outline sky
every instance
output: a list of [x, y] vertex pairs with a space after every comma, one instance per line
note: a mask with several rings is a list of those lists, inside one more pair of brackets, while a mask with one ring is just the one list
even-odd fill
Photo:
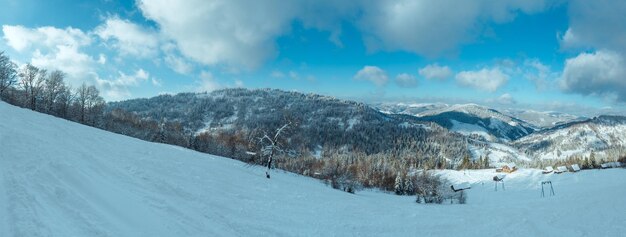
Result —
[[281, 1], [277, 0], [193, 0], [183, 1], [149, 0], [125, 1], [101, 0], [82, 1], [72, 0], [39, 1], [29, 0], [0, 0], [0, 49], [20, 65], [30, 63], [38, 67], [66, 72], [66, 82], [74, 86], [84, 83], [97, 86], [106, 101], [117, 101], [169, 93], [210, 91], [225, 88], [271, 88], [321, 94], [367, 102], [418, 102], [475, 103], [500, 108], [518, 108], [567, 112], [576, 114], [607, 113], [626, 114], [626, 2], [603, 0], [544, 1], [430, 0]]

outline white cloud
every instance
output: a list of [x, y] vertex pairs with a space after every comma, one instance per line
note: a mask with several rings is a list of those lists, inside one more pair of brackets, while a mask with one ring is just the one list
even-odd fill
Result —
[[62, 29], [48, 26], [36, 28], [28, 28], [18, 25], [13, 26], [11, 25], [3, 25], [2, 27], [4, 38], [9, 46], [19, 52], [29, 49], [42, 47], [51, 48], [58, 46], [63, 46], [73, 48], [79, 48], [91, 44], [91, 38], [79, 29], [69, 27]]
[[569, 18], [569, 27], [565, 34], [561, 37], [561, 45], [565, 48], [570, 48], [589, 47], [600, 50], [605, 49], [611, 50], [619, 53], [625, 56], [626, 52], [626, 23], [626, 1], [621, 1], [599, 0], [594, 1], [578, 0], [571, 0], [569, 4], [568, 14]]
[[94, 60], [89, 56], [81, 52], [76, 48], [60, 45], [53, 49], [47, 53], [43, 53], [38, 49], [33, 52], [31, 60], [31, 64], [37, 67], [52, 70], [60, 70], [66, 73], [68, 79], [70, 79], [70, 83], [75, 84], [79, 84], [83, 78], [87, 76], [93, 72]]
[[439, 55], [455, 50], [459, 45], [472, 42], [480, 36], [486, 25], [490, 23], [502, 23], [510, 21], [519, 13], [534, 13], [546, 9], [548, 4], [543, 0], [517, 1], [469, 1], [443, 0], [434, 2], [425, 0], [347, 1], [291, 1], [269, 0], [264, 1], [224, 0], [205, 1], [201, 0], [181, 1], [153, 0], [140, 0], [137, 4], [143, 15], [158, 24], [161, 34], [175, 42], [183, 55], [204, 65], [242, 65], [252, 69], [276, 55], [276, 38], [290, 33], [293, 21], [298, 21], [308, 28], [313, 28], [330, 33], [328, 39], [340, 47], [344, 44], [341, 41], [342, 24], [350, 24], [360, 30], [368, 50], [398, 50], [411, 52], [423, 55]]
[[508, 82], [509, 76], [505, 74], [498, 68], [486, 69], [488, 68], [484, 68], [477, 71], [463, 71], [458, 73], [455, 78], [457, 82], [461, 85], [470, 87], [486, 91], [493, 92]]
[[206, 1], [202, 0], [180, 1], [156, 0], [143, 0], [136, 3], [145, 17], [156, 22], [165, 36], [174, 40], [182, 54], [196, 61], [206, 65], [217, 65], [221, 64], [242, 65], [249, 67], [255, 67], [275, 54], [275, 38], [290, 30], [290, 21], [296, 16], [294, 10], [295, 2], [274, 0], [264, 1], [242, 1], [228, 0]]
[[241, 80], [235, 80], [235, 87], [240, 88], [244, 87], [244, 82]]
[[626, 101], [626, 71], [624, 58], [620, 54], [610, 51], [599, 51], [592, 53], [582, 53], [575, 57], [567, 59], [565, 65], [560, 83], [562, 89], [567, 92], [577, 93], [583, 95], [599, 95], [618, 100], [623, 102]]
[[107, 63], [106, 62], [107, 60], [105, 55], [103, 54], [99, 54], [98, 63], [103, 65]]
[[21, 26], [14, 26], [4, 25], [2, 29], [8, 45], [25, 56], [30, 56], [30, 63], [37, 67], [50, 70], [62, 70], [66, 75], [66, 80], [70, 86], [76, 87], [83, 83], [96, 85], [105, 99], [110, 100], [118, 100], [131, 98], [130, 88], [141, 86], [143, 82], [150, 81], [156, 86], [161, 83], [156, 79], [150, 79], [149, 73], [143, 69], [137, 69], [131, 74], [127, 74], [119, 69], [114, 76], [101, 77], [98, 72], [102, 70], [102, 66], [106, 64], [107, 59], [103, 52], [93, 57], [84, 52], [84, 48], [92, 46], [93, 40], [88, 33], [70, 27], [63, 29], [48, 26], [36, 28], [28, 28]]
[[557, 35], [561, 48], [566, 49], [570, 49], [584, 47], [584, 44], [573, 32], [571, 28], [568, 28], [565, 33], [561, 35]]
[[420, 0], [395, 0], [387, 1], [362, 2], [365, 6], [359, 26], [365, 35], [366, 45], [370, 50], [403, 50], [429, 56], [436, 56], [454, 51], [461, 44], [469, 43], [479, 37], [488, 23], [504, 23], [512, 20], [518, 12], [531, 13], [540, 11], [548, 7], [544, 0], [526, 1], [467, 1], [445, 0], [434, 1]]
[[222, 87], [216, 80], [211, 72], [207, 71], [202, 71], [199, 76], [199, 81], [197, 82], [198, 86], [196, 87], [196, 91], [199, 92], [208, 92], [216, 90], [222, 88]]
[[115, 79], [111, 80], [104, 79], [96, 77], [95, 81], [99, 89], [101, 89], [103, 97], [108, 100], [119, 100], [128, 99], [132, 97], [129, 88], [134, 87], [140, 86], [144, 82], [150, 81], [154, 84], [157, 79], [150, 80], [150, 76], [148, 72], [140, 68], [135, 71], [134, 73], [129, 75], [121, 71], [118, 71], [118, 75]]
[[506, 94], [502, 94], [499, 98], [498, 96], [497, 102], [504, 105], [509, 105], [516, 104], [517, 102], [513, 97], [513, 96], [508, 93], [504, 93]]
[[396, 76], [395, 81], [398, 86], [403, 87], [409, 88], [418, 86], [417, 85], [417, 79], [413, 76], [406, 73], [403, 73]]
[[422, 68], [418, 71], [420, 75], [427, 79], [433, 79], [444, 80], [452, 76], [452, 70], [447, 66], [440, 66], [437, 64], [431, 64]]
[[162, 85], [162, 81], [156, 78], [153, 77], [150, 79], [153, 85], [159, 87], [163, 86]]
[[104, 40], [113, 42], [113, 46], [123, 55], [127, 55], [145, 58], [155, 56], [158, 52], [159, 40], [157, 34], [154, 32], [131, 22], [127, 20], [123, 20], [117, 17], [109, 17], [104, 23], [97, 27], [94, 31], [98, 36]]
[[275, 70], [271, 72], [270, 76], [274, 78], [284, 78], [285, 76], [286, 75], [282, 72], [277, 70]]
[[36, 28], [28, 28], [21, 26], [2, 25], [4, 38], [9, 46], [22, 54], [30, 56], [30, 63], [37, 67], [52, 70], [60, 70], [66, 73], [68, 82], [72, 85], [80, 85], [84, 80], [94, 80], [96, 62], [93, 58], [82, 51], [82, 48], [91, 44], [92, 40], [87, 34], [78, 29], [70, 27], [63, 29], [48, 26]]
[[553, 72], [548, 65], [543, 64], [537, 59], [529, 59], [524, 61], [524, 68], [520, 70], [522, 70], [522, 76], [528, 80], [532, 81], [534, 83], [537, 90], [545, 90], [549, 88], [554, 80], [552, 80], [558, 77], [557, 73]]
[[357, 73], [354, 77], [355, 80], [364, 81], [369, 81], [373, 83], [378, 86], [385, 86], [388, 81], [388, 77], [385, 71], [375, 66], [365, 66], [365, 67], [358, 71]]
[[626, 24], [622, 24], [626, 21], [626, 2], [620, 1], [596, 0], [598, 1], [573, 0], [568, 2], [568, 8], [569, 25], [567, 31], [559, 38], [562, 49], [578, 52], [585, 50], [575, 57], [566, 59], [565, 65], [561, 75], [560, 86], [564, 91], [584, 95], [600, 96], [610, 100], [626, 102], [626, 60]]
[[161, 49], [164, 55], [164, 60], [168, 67], [180, 74], [187, 75], [191, 74], [194, 69], [194, 64], [187, 59], [181, 56], [175, 44], [171, 42], [167, 42], [161, 45]]
[[299, 76], [298, 73], [292, 70], [293, 71], [289, 71], [289, 77], [294, 80], [299, 80]]
[[164, 59], [166, 63], [171, 69], [180, 74], [186, 75], [192, 72], [193, 70], [193, 65], [185, 60], [184, 58], [176, 56], [172, 54], [169, 54], [165, 55]]

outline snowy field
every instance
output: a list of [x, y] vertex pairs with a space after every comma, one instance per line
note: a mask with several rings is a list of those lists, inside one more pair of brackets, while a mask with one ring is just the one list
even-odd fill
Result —
[[[355, 195], [331, 189], [317, 180], [275, 170], [271, 180], [264, 178], [264, 170], [233, 160], [204, 154], [173, 146], [150, 143], [118, 135], [14, 107], [0, 102], [0, 236], [281, 236], [578, 236], [623, 236], [626, 232], [626, 169], [599, 170], [560, 174], [544, 175], [538, 170], [521, 170], [505, 177], [505, 191], [495, 192], [491, 178], [494, 170], [440, 172], [454, 182], [469, 181], [472, 185], [466, 205], [433, 205], [415, 204], [414, 197], [393, 195], [375, 191], [361, 191]], [[557, 196], [541, 198], [539, 182], [551, 179]]]

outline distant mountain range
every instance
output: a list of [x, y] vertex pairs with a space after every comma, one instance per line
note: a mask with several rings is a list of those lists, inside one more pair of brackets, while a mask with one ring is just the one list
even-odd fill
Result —
[[249, 137], [257, 136], [259, 132], [268, 132], [287, 122], [295, 123], [292, 131], [295, 135], [289, 142], [294, 149], [310, 154], [321, 155], [323, 150], [333, 149], [348, 152], [364, 152], [368, 154], [416, 150], [422, 155], [443, 157], [453, 162], [459, 162], [465, 154], [477, 158], [488, 156], [495, 163], [552, 159], [564, 159], [570, 156], [589, 156], [593, 151], [595, 156], [611, 158], [620, 154], [626, 145], [625, 139], [621, 137], [626, 133], [626, 117], [604, 116], [588, 119], [563, 113], [513, 109], [507, 110], [498, 110], [474, 104], [447, 105], [442, 103], [422, 104], [390, 103], [366, 104], [319, 95], [268, 89], [226, 89], [207, 93], [183, 93], [176, 95], [163, 95], [147, 99], [139, 99], [110, 103], [108, 107], [109, 111], [123, 110], [145, 119], [157, 121], [177, 121], [191, 134], [216, 134], [243, 131]]
[[601, 116], [593, 118], [586, 118], [553, 111], [546, 112], [530, 110], [513, 109], [497, 110], [474, 104], [467, 104], [451, 105], [440, 103], [422, 103], [416, 104], [396, 103], [382, 103], [373, 105], [382, 112], [392, 114], [405, 114], [415, 116], [418, 120], [435, 122], [451, 131], [466, 135], [470, 138], [469, 147], [474, 157], [489, 155], [494, 162], [565, 159], [571, 156], [589, 157], [593, 151], [595, 157], [615, 157], [626, 153], [626, 138], [622, 138], [626, 131], [626, 117], [620, 116]]
[[537, 128], [549, 128], [557, 125], [566, 124], [570, 122], [578, 121], [587, 119], [587, 118], [559, 112], [553, 111], [538, 111], [532, 110], [510, 109], [506, 109], [501, 112], [510, 116], [517, 118], [531, 124]]
[[573, 155], [586, 156], [590, 156], [593, 151], [595, 156], [600, 156], [600, 157], [621, 155], [626, 153], [626, 117], [620, 116], [600, 116], [589, 119], [561, 124], [535, 133], [513, 142], [512, 146], [519, 148], [523, 153], [532, 154], [539, 159], [563, 159]]

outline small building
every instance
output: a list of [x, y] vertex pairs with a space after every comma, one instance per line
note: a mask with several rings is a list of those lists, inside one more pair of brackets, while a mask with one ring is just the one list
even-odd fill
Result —
[[[496, 170], [499, 172], [511, 173], [514, 172], [518, 169], [515, 163], [504, 164], [500, 169]], [[498, 171], [499, 170], [501, 171]]]
[[541, 172], [544, 174], [548, 174], [553, 172], [554, 170], [552, 166], [548, 166]]
[[566, 166], [559, 166], [555, 172], [555, 173], [559, 173], [568, 172], [568, 170]]
[[618, 168], [622, 166], [623, 165], [619, 162], [609, 162], [601, 164], [601, 168], [603, 169], [610, 168]]
[[578, 164], [572, 164], [570, 167], [572, 172], [577, 172], [581, 170]]

